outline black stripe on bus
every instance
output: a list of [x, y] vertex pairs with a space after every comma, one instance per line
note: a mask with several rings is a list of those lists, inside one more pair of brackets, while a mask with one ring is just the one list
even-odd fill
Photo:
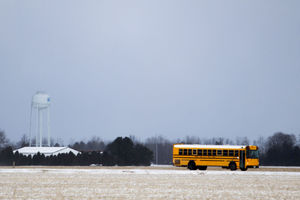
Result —
[[214, 159], [228, 159], [226, 158], [231, 159], [239, 159], [236, 157], [231, 156], [227, 156], [219, 157], [215, 158], [215, 156], [200, 156], [202, 157], [198, 156], [194, 156], [190, 157], [192, 156], [187, 157], [177, 156], [172, 157], [175, 158], [185, 158], [183, 159], [189, 158], [204, 159], [208, 159], [208, 157], [214, 157]]

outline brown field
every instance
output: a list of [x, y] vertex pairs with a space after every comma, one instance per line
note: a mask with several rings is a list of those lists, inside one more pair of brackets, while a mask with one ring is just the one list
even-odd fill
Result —
[[278, 168], [272, 167], [255, 169], [251, 169], [245, 172], [237, 171], [231, 171], [224, 169], [211, 167], [206, 171], [190, 171], [183, 168], [178, 168], [170, 166], [164, 166], [158, 167], [153, 167], [18, 167], [14, 168], [10, 167], [0, 167], [0, 199], [243, 199], [300, 199], [300, 168]]

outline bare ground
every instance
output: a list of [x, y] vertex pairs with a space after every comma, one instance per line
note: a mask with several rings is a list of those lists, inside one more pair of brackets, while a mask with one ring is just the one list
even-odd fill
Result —
[[232, 172], [221, 168], [210, 168], [206, 171], [190, 171], [183, 168], [178, 168], [170, 166], [166, 166], [158, 167], [153, 167], [18, 167], [14, 168], [8, 167], [0, 167], [0, 199], [193, 199], [290, 199], [300, 199], [300, 168], [278, 168], [272, 167], [266, 168], [252, 169], [246, 172], [236, 171]]
[[[140, 169], [155, 170], [159, 169], [160, 170], [187, 170], [187, 168], [185, 167], [177, 167], [170, 165], [158, 165], [154, 166], [14, 166], [16, 167], [8, 166], [0, 166], [0, 170], [3, 169]], [[279, 166], [260, 166], [260, 168], [249, 168], [248, 171], [265, 171], [284, 172], [300, 172], [300, 166], [289, 167]], [[222, 171], [228, 171], [228, 169], [223, 169], [220, 167], [208, 167], [207, 170], [209, 171], [213, 170]]]

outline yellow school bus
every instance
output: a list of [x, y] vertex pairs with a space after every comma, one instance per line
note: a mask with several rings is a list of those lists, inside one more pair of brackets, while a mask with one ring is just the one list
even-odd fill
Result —
[[245, 172], [249, 168], [259, 168], [259, 154], [257, 146], [249, 146], [227, 145], [209, 145], [187, 144], [173, 144], [173, 165], [180, 167], [186, 167], [191, 170], [197, 170], [195, 169], [206, 170], [208, 166], [218, 166], [232, 170], [240, 169]]

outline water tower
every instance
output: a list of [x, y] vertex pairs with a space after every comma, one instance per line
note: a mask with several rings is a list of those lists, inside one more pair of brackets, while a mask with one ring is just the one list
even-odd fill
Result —
[[37, 147], [41, 147], [43, 146], [42, 141], [43, 143], [43, 130], [47, 130], [48, 140], [48, 144], [45, 144], [45, 146], [49, 146], [50, 148], [50, 96], [47, 94], [43, 92], [37, 92], [32, 98], [31, 108], [30, 115], [30, 135], [29, 146], [32, 146], [32, 136], [34, 132], [35, 134], [35, 146]]

